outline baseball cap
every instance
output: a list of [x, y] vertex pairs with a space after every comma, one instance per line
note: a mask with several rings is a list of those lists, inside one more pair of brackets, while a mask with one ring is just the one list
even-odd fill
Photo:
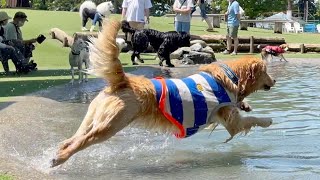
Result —
[[28, 21], [27, 16], [24, 12], [18, 11], [20, 12], [16, 12], [14, 16], [14, 20], [16, 18], [26, 19], [26, 21]]
[[11, 19], [11, 17], [9, 17], [7, 13], [3, 11], [1, 11], [0, 14], [0, 21], [5, 21], [3, 20]]

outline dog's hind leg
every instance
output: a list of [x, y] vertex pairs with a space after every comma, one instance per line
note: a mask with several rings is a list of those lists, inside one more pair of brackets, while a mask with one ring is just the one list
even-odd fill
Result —
[[79, 84], [82, 83], [83, 77], [82, 64], [81, 60], [78, 66], [79, 76]]
[[103, 92], [102, 92], [97, 95], [97, 96], [90, 104], [88, 108], [88, 110], [80, 126], [74, 135], [70, 138], [62, 142], [59, 148], [60, 149], [64, 149], [71, 144], [74, 139], [79, 136], [87, 134], [92, 128], [93, 127], [93, 123], [94, 115], [96, 112], [98, 104], [102, 102], [98, 100], [104, 100], [107, 95]]
[[140, 54], [139, 52], [136, 56], [139, 61], [139, 62], [144, 63], [144, 61], [145, 60], [141, 59]]
[[72, 78], [70, 82], [72, 85], [74, 82], [74, 68], [72, 66], [71, 68], [70, 71], [71, 69], [71, 74]]
[[85, 75], [85, 82], [88, 82], [88, 75], [87, 70], [89, 69], [89, 65], [87, 60], [86, 59], [84, 63], [85, 63], [86, 72], [84, 73]]
[[[132, 98], [133, 94], [129, 92], [125, 92], [119, 96], [110, 96], [101, 100], [96, 107], [95, 111], [91, 117], [93, 120], [85, 131], [80, 130], [78, 135], [66, 146], [58, 150], [56, 157], [52, 160], [51, 165], [53, 167], [59, 165], [63, 163], [67, 160], [74, 154], [79, 151], [84, 149], [91, 145], [96, 144], [109, 139], [122, 129], [130, 124], [136, 117], [139, 111], [139, 103], [136, 98]], [[90, 121], [86, 121], [85, 125], [89, 124]]]
[[281, 59], [280, 59], [282, 62], [282, 58], [285, 62], [288, 62], [283, 55], [283, 54], [280, 55]]
[[158, 55], [160, 60], [159, 65], [162, 66], [163, 66], [163, 61], [166, 61], [166, 65], [169, 67], [173, 67], [175, 66], [171, 63], [170, 58], [170, 54], [169, 49], [171, 48], [167, 47], [166, 43], [167, 45], [166, 41], [164, 41], [159, 48], [158, 53]]
[[139, 64], [135, 62], [136, 52], [134, 51], [131, 56], [131, 60], [133, 65], [137, 65]]
[[230, 141], [234, 136], [240, 132], [243, 132], [248, 133], [251, 128], [256, 126], [265, 127], [269, 127], [272, 123], [272, 119], [270, 118], [259, 118], [250, 116], [246, 117], [242, 117], [239, 112], [239, 110], [235, 107], [222, 107], [218, 112], [218, 114], [220, 121], [224, 126], [227, 130], [231, 136], [230, 138], [226, 140], [226, 142]]

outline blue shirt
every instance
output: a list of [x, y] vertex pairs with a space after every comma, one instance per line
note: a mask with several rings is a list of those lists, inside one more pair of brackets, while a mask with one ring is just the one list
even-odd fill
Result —
[[229, 4], [228, 9], [228, 26], [239, 26], [240, 22], [241, 21], [237, 18], [237, 14], [240, 14], [239, 3], [237, 1], [233, 1], [233, 2]]
[[[171, 115], [178, 123], [182, 125], [186, 133], [184, 137], [179, 137], [181, 138], [188, 137], [196, 133], [210, 124], [213, 123], [213, 116], [219, 108], [233, 103], [230, 98], [229, 94], [214, 78], [214, 77], [207, 73], [201, 71], [201, 73], [193, 75], [183, 79], [165, 79], [166, 89], [167, 95], [165, 98], [165, 111]], [[162, 84], [158, 80], [154, 79], [152, 81], [155, 87], [157, 95], [157, 100], [159, 104], [159, 102], [162, 95]]]

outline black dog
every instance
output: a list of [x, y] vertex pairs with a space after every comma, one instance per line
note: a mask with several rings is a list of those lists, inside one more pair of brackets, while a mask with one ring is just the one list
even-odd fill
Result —
[[131, 59], [134, 66], [138, 64], [134, 61], [136, 57], [140, 59], [140, 53], [144, 52], [148, 48], [149, 42], [158, 55], [160, 60], [159, 65], [162, 66], [165, 60], [168, 67], [174, 67], [170, 60], [170, 54], [174, 51], [180, 47], [190, 46], [190, 35], [186, 33], [179, 33], [175, 31], [163, 32], [151, 29], [147, 29], [139, 30], [132, 28], [127, 21], [122, 21], [122, 25], [121, 29], [126, 35], [127, 40], [127, 32], [132, 34], [131, 42], [132, 40], [133, 52]]

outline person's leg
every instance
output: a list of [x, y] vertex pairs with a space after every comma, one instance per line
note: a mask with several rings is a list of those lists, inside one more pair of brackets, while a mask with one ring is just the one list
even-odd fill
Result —
[[87, 13], [88, 13], [88, 9], [86, 8], [84, 8], [82, 14], [82, 29], [80, 30], [84, 31], [87, 31], [88, 29], [87, 30], [86, 25], [88, 21], [89, 17]]
[[96, 13], [92, 22], [92, 25], [90, 29], [90, 32], [94, 32], [93, 31], [95, 27], [96, 23], [102, 20], [101, 17], [102, 16], [98, 13]]
[[183, 32], [182, 26], [182, 22], [176, 21], [175, 22], [175, 31], [179, 32]]
[[190, 34], [190, 25], [191, 27], [190, 22], [181, 22], [181, 24], [182, 32], [186, 32], [186, 33]]
[[[23, 55], [19, 50], [12, 48], [5, 48], [4, 50], [3, 48], [2, 54], [3, 58], [7, 61], [9, 60], [7, 59], [11, 59], [16, 68], [17, 73], [18, 72], [20, 72], [24, 71], [24, 68], [25, 66], [23, 62], [25, 61], [25, 59]], [[6, 71], [9, 71], [9, 66], [6, 64], [8, 62], [3, 62], [4, 64], [3, 65], [8, 67], [4, 67], [4, 68], [8, 68], [4, 70]]]
[[223, 54], [230, 54], [232, 43], [231, 35], [232, 27], [231, 26], [227, 26], [227, 33], [226, 37], [227, 41], [227, 48], [224, 52], [223, 50]]
[[208, 31], [213, 31], [213, 27], [212, 23], [209, 19], [206, 13], [206, 5], [205, 3], [201, 3], [199, 6], [201, 11], [201, 16], [206, 22], [208, 26], [209, 27], [205, 30]]
[[236, 55], [237, 53], [238, 46], [239, 42], [238, 37], [238, 30], [239, 26], [233, 26], [232, 28], [231, 37], [233, 38], [234, 42], [234, 50], [232, 54], [232, 55]]
[[9, 69], [8, 58], [9, 60], [8, 54], [8, 50], [9, 52], [8, 48], [2, 48], [4, 49], [0, 49], [1, 59], [1, 63], [2, 61], [3, 68], [5, 72], [5, 73], [9, 73]]

